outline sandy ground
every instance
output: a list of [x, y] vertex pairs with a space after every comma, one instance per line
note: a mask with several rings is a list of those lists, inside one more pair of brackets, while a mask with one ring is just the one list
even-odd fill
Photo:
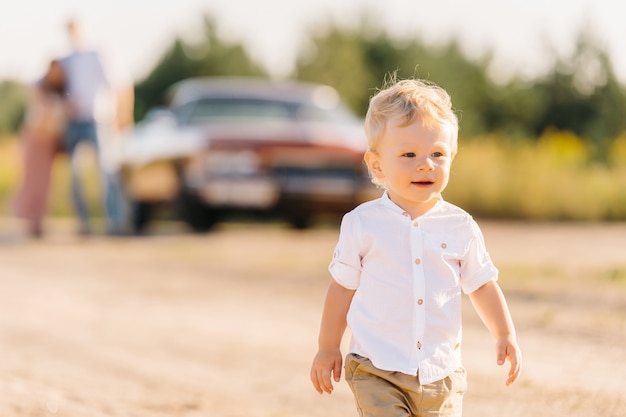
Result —
[[[0, 417], [45, 416], [89, 417], [112, 416], [308, 417], [357, 416], [349, 390], [343, 380], [331, 396], [318, 396], [308, 381], [309, 366], [315, 350], [322, 301], [328, 280], [326, 267], [336, 239], [334, 226], [298, 233], [280, 225], [229, 224], [208, 235], [190, 235], [169, 227], [143, 238], [76, 238], [67, 223], [52, 223], [50, 236], [36, 242], [20, 237], [17, 225], [5, 219], [0, 226]], [[481, 222], [492, 257], [501, 270], [501, 281], [517, 325], [524, 356], [524, 370], [520, 380], [511, 387], [504, 387], [506, 369], [496, 367], [492, 340], [466, 301], [464, 359], [470, 377], [464, 412], [465, 417], [581, 416], [624, 417], [626, 410], [626, 225], [525, 224]]]

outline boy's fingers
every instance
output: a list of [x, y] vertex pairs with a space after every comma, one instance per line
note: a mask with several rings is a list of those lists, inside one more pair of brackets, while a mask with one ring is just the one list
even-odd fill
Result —
[[508, 356], [511, 364], [509, 372], [509, 377], [507, 380], [507, 386], [511, 384], [516, 380], [519, 375], [521, 371], [521, 358], [514, 352]]
[[512, 384], [516, 380], [520, 373], [521, 369], [521, 359], [518, 355], [517, 349], [509, 348], [504, 347], [502, 348], [498, 348], [497, 355], [497, 361], [498, 365], [503, 365], [506, 359], [508, 359], [510, 363], [510, 367], [506, 384], [508, 386]]
[[310, 371], [310, 378], [315, 389], [318, 393], [323, 394], [324, 392], [331, 394], [334, 389], [332, 378], [337, 382], [340, 382], [342, 362], [340, 355], [338, 360], [336, 357], [335, 359], [331, 358], [327, 360], [323, 358], [321, 359], [316, 357]]
[[506, 382], [506, 386], [508, 386], [512, 384], [517, 378], [519, 376], [520, 370], [519, 368], [518, 368], [511, 372], [510, 371], [508, 378]]
[[497, 364], [499, 365], [503, 365], [505, 362], [507, 355], [505, 346], [498, 346], [497, 349]]
[[313, 367], [311, 371], [310, 378], [316, 391], [320, 394], [322, 394], [325, 392], [330, 394], [332, 392], [333, 388], [332, 384], [330, 380], [330, 372], [322, 368]]
[[334, 379], [337, 382], [339, 382], [341, 377], [342, 368], [342, 364], [340, 361], [336, 361], [335, 364], [333, 371]]
[[328, 369], [322, 369], [320, 373], [321, 383], [321, 387], [323, 391], [329, 394], [333, 392], [333, 386], [331, 380], [331, 374], [330, 376], [331, 371]]
[[311, 369], [310, 378], [310, 379], [316, 391], [320, 394], [324, 393], [323, 392], [320, 386], [317, 376], [317, 372], [315, 368], [314, 367]]
[[508, 358], [510, 364], [510, 368], [508, 373], [508, 377], [506, 381], [506, 386], [511, 385], [518, 377], [521, 371], [521, 357], [518, 356], [518, 350], [513, 347], [513, 346], [505, 344], [499, 345], [498, 343], [497, 348], [497, 364], [502, 366]]

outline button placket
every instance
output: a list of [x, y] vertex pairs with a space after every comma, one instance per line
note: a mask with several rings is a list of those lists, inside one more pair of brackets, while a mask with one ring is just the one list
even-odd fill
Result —
[[424, 307], [425, 281], [423, 262], [424, 250], [424, 238], [419, 220], [412, 220], [410, 227], [411, 245], [411, 252], [413, 256], [413, 299], [415, 303], [413, 320], [414, 322], [413, 326], [414, 330], [413, 337], [417, 357], [421, 357], [422, 354], [417, 352], [422, 350], [422, 341], [424, 337], [425, 325], [425, 311]]

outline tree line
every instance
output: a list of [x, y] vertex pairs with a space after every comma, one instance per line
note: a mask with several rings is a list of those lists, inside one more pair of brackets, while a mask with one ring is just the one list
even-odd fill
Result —
[[[396, 73], [399, 78], [415, 77], [428, 79], [444, 87], [451, 95], [460, 117], [461, 135], [466, 139], [495, 134], [507, 141], [534, 141], [549, 129], [572, 133], [588, 144], [596, 161], [606, 161], [609, 144], [626, 130], [626, 90], [616, 77], [608, 54], [590, 30], [584, 29], [577, 34], [575, 50], [568, 56], [556, 57], [550, 70], [532, 80], [514, 76], [506, 81], [496, 81], [488, 74], [493, 58], [488, 52], [481, 58], [468, 58], [455, 38], [440, 45], [430, 45], [418, 38], [396, 39], [365, 15], [356, 27], [334, 24], [310, 28], [310, 43], [301, 48], [291, 79], [323, 83], [333, 86], [358, 115], [364, 115], [370, 98], [390, 73]], [[164, 104], [164, 94], [172, 84], [188, 77], [230, 75], [270, 77], [263, 66], [253, 60], [242, 43], [226, 41], [219, 36], [215, 19], [205, 15], [201, 41], [190, 42], [177, 37], [165, 49], [161, 57], [146, 77], [135, 84], [135, 119], [140, 121], [150, 109]], [[20, 125], [25, 103], [25, 87], [18, 82], [6, 80], [0, 83], [0, 137], [15, 133]]]

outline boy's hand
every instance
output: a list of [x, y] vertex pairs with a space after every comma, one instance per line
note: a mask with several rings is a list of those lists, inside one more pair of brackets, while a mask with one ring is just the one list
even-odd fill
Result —
[[510, 363], [510, 368], [505, 386], [511, 385], [518, 377], [521, 371], [522, 359], [520, 350], [514, 336], [500, 336], [496, 341], [497, 364], [502, 367], [507, 359]]
[[340, 382], [342, 363], [342, 355], [339, 349], [323, 349], [318, 351], [313, 361], [310, 377], [313, 384], [317, 392], [320, 394], [326, 393], [331, 394], [334, 388], [331, 379], [331, 373], [335, 382]]

